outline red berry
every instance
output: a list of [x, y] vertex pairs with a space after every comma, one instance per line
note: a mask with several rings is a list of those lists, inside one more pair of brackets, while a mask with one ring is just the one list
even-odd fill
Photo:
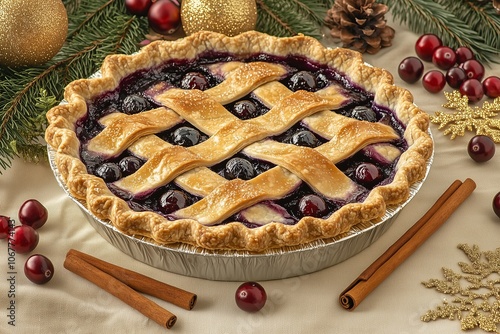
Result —
[[432, 57], [435, 50], [442, 45], [441, 39], [437, 36], [433, 34], [425, 34], [420, 36], [415, 45], [415, 52], [422, 60], [427, 61], [432, 61]]
[[39, 236], [37, 231], [30, 226], [26, 225], [20, 225], [15, 227], [14, 228], [13, 232], [10, 236], [10, 242], [12, 249], [21, 254], [28, 253], [35, 249], [37, 245], [39, 240]]
[[179, 28], [181, 21], [179, 3], [175, 0], [158, 0], [152, 4], [149, 10], [148, 15], [148, 19], [150, 27], [156, 32], [160, 34], [171, 34]]
[[469, 79], [465, 81], [464, 81], [460, 87], [459, 90], [461, 94], [467, 96], [470, 102], [476, 102], [482, 99], [484, 95], [483, 87], [480, 81], [476, 79]]
[[48, 218], [48, 210], [38, 201], [34, 199], [29, 199], [22, 204], [20, 208], [18, 213], [19, 221], [24, 225], [28, 225], [36, 229], [42, 227], [46, 222]]
[[434, 52], [432, 57], [432, 61], [434, 65], [443, 70], [446, 70], [454, 66], [456, 62], [456, 55], [453, 49], [450, 48], [446, 46], [439, 46]]
[[492, 204], [493, 208], [493, 209], [496, 215], [500, 218], [500, 192], [499, 192], [494, 196]]
[[326, 213], [327, 209], [325, 202], [322, 198], [313, 194], [303, 196], [299, 202], [299, 209], [304, 216], [321, 217]]
[[477, 135], [472, 137], [468, 144], [468, 154], [474, 161], [479, 162], [485, 162], [489, 160], [494, 156], [495, 152], [495, 144], [493, 140], [489, 137], [484, 135]]
[[470, 59], [472, 60], [468, 60], [458, 66], [463, 69], [469, 79], [476, 79], [480, 81], [481, 81], [484, 76], [485, 72], [485, 69], [483, 65], [478, 61], [474, 59]]
[[265, 304], [267, 299], [267, 295], [263, 287], [259, 283], [253, 282], [247, 282], [240, 285], [237, 290], [235, 296], [235, 301], [239, 308], [245, 311], [250, 312], [256, 312], [263, 308]]
[[424, 66], [421, 60], [416, 57], [408, 57], [403, 59], [399, 65], [398, 73], [402, 80], [409, 83], [414, 83], [418, 81], [421, 77], [423, 73]]
[[355, 171], [355, 177], [358, 182], [366, 186], [371, 186], [381, 180], [382, 176], [380, 171], [374, 164], [370, 163], [362, 163], [358, 165]]
[[147, 15], [148, 11], [151, 6], [152, 2], [152, 0], [125, 0], [125, 5], [128, 12], [133, 15], [143, 16]]
[[0, 215], [0, 239], [4, 239], [8, 238], [10, 231], [10, 218], [2, 215]]
[[456, 67], [452, 67], [447, 71], [446, 76], [446, 80], [449, 86], [455, 89], [458, 89], [463, 82], [467, 79], [467, 77], [465, 73], [462, 68]]
[[475, 57], [473, 53], [470, 49], [470, 48], [463, 46], [459, 47], [455, 50], [455, 53], [457, 57], [457, 63], [459, 64], [463, 63], [468, 60], [473, 59], [475, 59]]
[[42, 255], [38, 254], [34, 254], [29, 257], [25, 263], [24, 272], [27, 278], [34, 283], [39, 284], [44, 284], [51, 280], [53, 276], [54, 272], [54, 267], [51, 261], [46, 257]]
[[444, 87], [446, 83], [446, 81], [445, 77], [443, 73], [437, 70], [432, 70], [430, 71], [429, 71], [425, 74], [424, 75], [422, 79], [422, 83], [425, 89], [430, 92], [433, 93], [437, 93], [441, 91]]
[[500, 78], [496, 76], [491, 76], [483, 80], [483, 90], [486, 95], [490, 98], [496, 98], [500, 96]]

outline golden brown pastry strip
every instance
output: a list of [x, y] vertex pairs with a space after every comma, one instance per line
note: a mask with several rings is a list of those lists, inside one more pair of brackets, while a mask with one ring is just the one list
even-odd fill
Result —
[[102, 118], [100, 122], [107, 127], [88, 143], [88, 150], [109, 156], [114, 156], [118, 155], [128, 148], [131, 144], [138, 139], [147, 135], [157, 133], [168, 129], [183, 121], [174, 111], [161, 107], [133, 115], [126, 116], [120, 113], [114, 113]]
[[225, 72], [223, 75], [227, 75], [225, 80], [220, 84], [205, 91], [206, 94], [215, 99], [222, 105], [224, 105], [234, 101], [240, 99], [258, 87], [268, 82], [278, 80], [285, 75], [286, 75], [287, 71], [285, 67], [281, 65], [262, 62], [253, 62], [249, 63], [238, 63], [231, 67], [222, 68], [221, 70]]
[[[171, 181], [178, 176], [192, 168], [213, 165], [236, 153], [245, 147], [268, 136], [276, 135], [284, 131], [302, 118], [324, 109], [337, 107], [329, 101], [320, 98], [313, 93], [302, 91], [298, 91], [283, 99], [263, 116], [246, 121], [236, 119], [226, 123], [222, 119], [218, 129], [209, 131], [214, 133], [208, 140], [190, 148], [175, 146], [169, 147], [159, 151], [150, 159], [135, 173], [115, 182], [116, 186], [134, 195], [143, 195]], [[191, 105], [189, 95], [198, 95], [200, 91], [187, 91], [184, 95], [187, 100], [183, 103], [176, 103], [176, 112], [186, 119], [190, 119], [193, 113], [202, 112]], [[155, 98], [169, 106], [168, 94], [172, 91], [177, 94], [178, 90], [167, 90]], [[202, 120], [193, 121], [197, 126], [206, 127]], [[210, 113], [210, 109], [204, 109], [206, 113]]]
[[265, 140], [251, 145], [243, 150], [243, 152], [253, 158], [271, 162], [290, 171], [308, 184], [318, 193], [332, 199], [341, 199], [347, 194], [351, 193], [356, 189], [356, 185], [344, 174], [337, 168], [333, 162], [313, 148], [298, 146], [291, 144], [285, 144], [270, 140]]
[[252, 206], [267, 199], [274, 199], [283, 197], [300, 182], [300, 178], [280, 167], [276, 167], [266, 172], [261, 174], [250, 180], [246, 181], [239, 179], [235, 179], [227, 182], [215, 189], [207, 196], [190, 206], [175, 212], [174, 215], [177, 218], [189, 218], [198, 220], [201, 224], [208, 225], [212, 225], [219, 222], [244, 209]]

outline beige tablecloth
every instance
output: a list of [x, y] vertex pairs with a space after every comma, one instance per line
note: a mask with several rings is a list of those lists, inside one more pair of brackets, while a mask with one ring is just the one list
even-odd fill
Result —
[[[49, 209], [49, 221], [40, 231], [40, 242], [35, 252], [48, 256], [55, 265], [55, 276], [47, 285], [39, 286], [29, 282], [22, 271], [27, 255], [16, 254], [13, 270], [8, 268], [6, 240], [0, 240], [0, 333], [164, 333], [165, 329], [99, 288], [63, 268], [64, 256], [71, 247], [198, 294], [198, 303], [191, 312], [158, 300], [154, 300], [177, 315], [178, 321], [172, 329], [173, 333], [215, 333], [219, 334], [286, 333], [460, 333], [459, 321], [441, 320], [425, 323], [419, 317], [442, 302], [448, 297], [424, 286], [420, 282], [433, 278], [442, 278], [442, 267], [447, 267], [459, 272], [458, 262], [468, 260], [456, 246], [461, 243], [476, 244], [483, 250], [493, 250], [500, 246], [500, 220], [493, 212], [491, 206], [493, 196], [500, 191], [499, 152], [490, 162], [477, 164], [468, 156], [466, 148], [472, 133], [452, 141], [433, 125], [431, 129], [435, 140], [435, 157], [428, 177], [419, 192], [398, 217], [388, 231], [364, 251], [339, 264], [316, 273], [288, 279], [262, 282], [269, 296], [267, 304], [260, 312], [253, 314], [243, 312], [235, 305], [234, 294], [239, 282], [222, 282], [187, 277], [163, 271], [141, 263], [122, 253], [102, 238], [87, 221], [76, 204], [69, 199], [58, 185], [48, 165], [34, 165], [15, 160], [12, 167], [0, 175], [0, 213], [17, 219], [18, 208], [27, 198], [37, 198]], [[338, 303], [338, 294], [417, 220], [455, 179], [463, 180], [469, 177], [476, 181], [477, 187], [473, 194], [436, 233], [352, 312], [345, 311]], [[394, 74], [396, 84], [406, 87], [414, 94], [416, 104], [431, 114], [441, 109], [445, 99], [442, 93], [434, 95], [426, 92], [419, 83], [412, 85], [404, 83], [397, 75], [398, 64], [404, 57], [414, 55], [414, 44], [418, 36], [390, 20], [397, 32], [392, 47], [384, 49], [374, 56], [366, 56], [366, 61], [376, 66], [385, 68]], [[496, 64], [487, 69], [487, 75], [500, 75], [500, 66]], [[14, 275], [14, 286], [7, 280]], [[9, 310], [12, 301], [16, 310]], [[426, 71], [433, 65], [426, 63]]]

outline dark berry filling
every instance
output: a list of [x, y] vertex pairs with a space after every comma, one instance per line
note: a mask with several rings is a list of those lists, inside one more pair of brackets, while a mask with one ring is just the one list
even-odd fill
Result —
[[[284, 64], [290, 73], [279, 81], [293, 91], [304, 90], [314, 92], [333, 84], [342, 87], [342, 93], [350, 98], [336, 113], [363, 121], [384, 123], [394, 128], [401, 138], [390, 143], [402, 151], [407, 149], [407, 143], [402, 137], [404, 126], [391, 111], [373, 104], [373, 96], [352, 83], [346, 76], [302, 57], [291, 56], [285, 59], [264, 54], [257, 54], [242, 60], [231, 55], [206, 53], [194, 61], [174, 60], [152, 69], [139, 71], [123, 79], [115, 91], [104, 93], [88, 103], [88, 114], [76, 123], [76, 133], [81, 143], [80, 155], [89, 172], [102, 178], [116, 196], [123, 198], [134, 211], [153, 211], [173, 220], [174, 212], [193, 204], [202, 199], [187, 192], [172, 182], [142, 197], [133, 199], [130, 194], [116, 187], [112, 183], [137, 171], [146, 161], [126, 151], [117, 157], [104, 157], [86, 150], [87, 143], [105, 128], [100, 122], [101, 117], [117, 111], [127, 114], [134, 114], [160, 107], [144, 93], [161, 81], [167, 85], [184, 89], [206, 90], [219, 84], [225, 79], [215, 71], [210, 71], [210, 65], [223, 61], [237, 60], [246, 62], [265, 61]], [[326, 218], [347, 203], [328, 199], [316, 193], [303, 181], [294, 191], [281, 199], [261, 203], [282, 216], [285, 224], [293, 224], [305, 216]], [[361, 191], [355, 194], [354, 201], [363, 201], [373, 187], [391, 182], [397, 160], [389, 161], [379, 158], [378, 153], [370, 149], [365, 149], [336, 164], [340, 170], [360, 186]], [[229, 180], [236, 179], [250, 180], [276, 166], [272, 163], [254, 159], [240, 153], [209, 168], [214, 172]], [[207, 140], [208, 136], [186, 121], [156, 135], [171, 144], [187, 147], [195, 146]], [[301, 123], [297, 123], [285, 132], [270, 139], [279, 142], [313, 148], [320, 146], [328, 141]], [[261, 116], [270, 110], [255, 96], [251, 94], [223, 107], [240, 119], [245, 120]], [[251, 228], [261, 225], [257, 222], [250, 222], [245, 212], [240, 212], [220, 224], [230, 221], [239, 221]]]

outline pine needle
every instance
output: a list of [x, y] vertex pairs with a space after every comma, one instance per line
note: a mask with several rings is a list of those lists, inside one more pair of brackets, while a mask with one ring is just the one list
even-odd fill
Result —
[[498, 56], [499, 49], [494, 47], [492, 39], [486, 40], [486, 36], [482, 36], [469, 25], [446, 8], [449, 6], [461, 6], [461, 12], [469, 14], [471, 8], [467, 8], [467, 1], [447, 0], [439, 0], [439, 2], [427, 0], [379, 0], [379, 2], [387, 4], [395, 19], [405, 24], [414, 32], [420, 34], [433, 33], [439, 36], [442, 40], [444, 44], [452, 48], [456, 48], [460, 46], [468, 46], [475, 54], [477, 59], [486, 62], [497, 62], [496, 56]]
[[148, 30], [147, 19], [128, 15], [123, 0], [95, 0], [91, 1], [75, 0], [63, 0], [68, 13], [69, 27], [66, 43], [55, 57], [43, 66], [19, 68], [2, 68], [0, 72], [0, 170], [10, 167], [13, 157], [21, 157], [29, 161], [40, 161], [45, 155], [45, 144], [41, 142], [46, 124], [45, 114], [48, 109], [63, 98], [64, 87], [73, 80], [88, 77], [97, 71], [107, 55], [113, 53], [133, 53], [139, 49], [137, 43], [142, 40]]
[[256, 0], [258, 11], [257, 25], [256, 30], [281, 37], [297, 35], [299, 33], [317, 38], [321, 38], [321, 28], [323, 24], [327, 9], [325, 1], [309, 0]]

